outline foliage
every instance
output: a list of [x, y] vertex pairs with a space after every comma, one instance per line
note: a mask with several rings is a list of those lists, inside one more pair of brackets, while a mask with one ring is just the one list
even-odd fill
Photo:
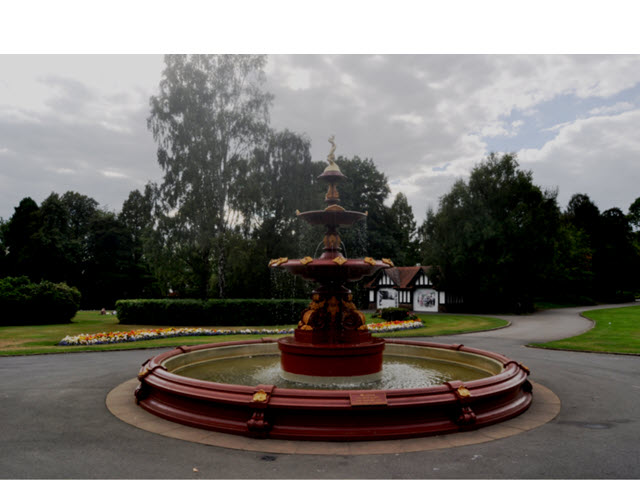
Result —
[[620, 209], [614, 208], [601, 212], [586, 194], [575, 194], [571, 199], [562, 218], [565, 235], [559, 245], [560, 261], [557, 271], [558, 289], [567, 297], [586, 296], [605, 302], [616, 302], [625, 297], [624, 291], [640, 288], [636, 273], [640, 265], [640, 251], [634, 243], [634, 238], [628, 216], [624, 215]]
[[379, 317], [383, 319], [389, 321], [400, 320], [404, 320], [416, 318], [415, 315], [412, 315], [409, 310], [405, 308], [388, 307], [381, 309]]
[[504, 310], [529, 311], [533, 309], [533, 298], [550, 275], [558, 236], [559, 213], [554, 192], [544, 192], [532, 183], [532, 174], [519, 169], [515, 155], [507, 154], [500, 157], [492, 153], [486, 160], [472, 170], [468, 183], [458, 180], [450, 192], [441, 198], [438, 213], [430, 211], [422, 229], [424, 263], [436, 266], [433, 275], [439, 288], [462, 294], [468, 307], [477, 310]]
[[635, 230], [640, 230], [640, 197], [637, 197], [634, 202], [630, 205], [629, 210], [627, 217], [628, 220]]
[[202, 325], [213, 326], [226, 326], [243, 325], [247, 326], [264, 325], [279, 325], [297, 323], [302, 311], [308, 307], [308, 300], [242, 299], [176, 300], [164, 299], [162, 300], [121, 300], [116, 303], [117, 314], [121, 322], [133, 324], [149, 325], [196, 326]]
[[268, 111], [272, 96], [263, 91], [265, 57], [242, 55], [166, 55], [159, 94], [150, 99], [151, 109], [148, 125], [158, 143], [158, 161], [165, 174], [158, 193], [157, 218], [161, 231], [162, 248], [168, 256], [176, 253], [184, 268], [192, 272], [191, 280], [202, 299], [210, 295], [214, 274], [219, 296], [224, 298], [227, 292], [226, 271], [233, 229], [240, 224], [240, 205], [246, 171], [246, 157], [254, 148], [264, 145], [268, 132]]
[[77, 289], [69, 287], [63, 283], [54, 283], [47, 281], [32, 284], [26, 276], [20, 277], [7, 277], [0, 279], [0, 310], [2, 314], [0, 325], [56, 324], [70, 322], [80, 306], [80, 293]]
[[2, 227], [0, 242], [6, 255], [0, 264], [0, 276], [26, 276], [33, 282], [47, 280], [56, 283], [63, 282], [81, 290], [83, 307], [112, 308], [117, 298], [142, 297], [154, 294], [153, 280], [135, 237], [135, 230], [122, 222], [113, 214], [97, 208], [98, 203], [93, 199], [75, 192], [67, 192], [60, 196], [53, 192], [39, 206], [28, 197], [21, 201], [14, 214]]
[[417, 264], [420, 260], [418, 252], [416, 221], [414, 217], [412, 208], [409, 204], [406, 196], [401, 192], [396, 195], [389, 211], [390, 221], [388, 225], [392, 230], [392, 235], [394, 239], [395, 248], [392, 250], [395, 262], [399, 265], [411, 266]]
[[[394, 248], [394, 239], [388, 226], [390, 218], [388, 210], [384, 203], [390, 192], [386, 175], [379, 171], [371, 159], [362, 159], [356, 156], [350, 159], [339, 156], [336, 161], [342, 172], [347, 178], [338, 185], [341, 199], [341, 205], [348, 210], [354, 210], [368, 213], [365, 225], [356, 225], [348, 229], [341, 229], [340, 234], [344, 244], [349, 246], [348, 256], [354, 258], [366, 255], [376, 258], [389, 257]], [[365, 227], [364, 232], [361, 227]]]

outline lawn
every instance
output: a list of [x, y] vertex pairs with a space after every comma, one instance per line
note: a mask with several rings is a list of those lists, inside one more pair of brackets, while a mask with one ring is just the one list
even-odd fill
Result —
[[551, 342], [531, 345], [536, 347], [597, 352], [640, 354], [640, 306], [588, 311], [582, 314], [595, 322], [594, 328], [578, 336]]
[[[426, 337], [456, 334], [500, 328], [508, 325], [507, 321], [495, 318], [464, 315], [434, 314], [418, 314], [419, 319], [422, 320], [425, 326], [421, 328], [380, 334], [375, 334], [374, 336], [389, 338], [416, 337]], [[373, 323], [383, 321], [377, 318], [371, 318], [371, 314], [367, 314], [367, 323]]]
[[[147, 325], [120, 325], [116, 316], [102, 315], [97, 311], [79, 311], [70, 324], [0, 327], [0, 355], [18, 355], [88, 351], [95, 351], [171, 347], [186, 345], [263, 338], [265, 334], [245, 335], [205, 336], [196, 336], [161, 339], [103, 345], [83, 346], [57, 346], [58, 342], [67, 335], [92, 334], [113, 331], [126, 331], [144, 328], [160, 328]], [[418, 315], [424, 321], [425, 327], [411, 330], [379, 334], [375, 336], [394, 337], [413, 337], [443, 335], [491, 329], [506, 325], [505, 321], [491, 318], [459, 315]], [[294, 324], [263, 327], [270, 329], [292, 328]], [[367, 314], [367, 322], [380, 322], [380, 319], [373, 319]], [[277, 338], [283, 335], [269, 335], [269, 337]], [[243, 327], [220, 327], [239, 329]]]

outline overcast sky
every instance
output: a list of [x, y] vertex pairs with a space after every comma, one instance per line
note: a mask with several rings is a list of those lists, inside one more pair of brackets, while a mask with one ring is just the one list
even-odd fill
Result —
[[[521, 167], [533, 172], [534, 183], [544, 188], [558, 189], [562, 209], [574, 193], [587, 193], [602, 210], [617, 206], [625, 212], [640, 192], [640, 55], [416, 55], [269, 55], [266, 88], [275, 95], [271, 111], [271, 125], [278, 129], [287, 128], [311, 138], [313, 160], [325, 160], [330, 146], [326, 138], [335, 133], [338, 155], [370, 157], [389, 180], [393, 194], [405, 192], [420, 223], [428, 207], [437, 208], [439, 197], [448, 192], [456, 178], [466, 179], [471, 169], [491, 152], [517, 152]], [[163, 177], [156, 160], [156, 146], [146, 126], [150, 96], [156, 93], [163, 66], [162, 55], [0, 55], [0, 218], [9, 219], [20, 200], [28, 195], [39, 203], [52, 192], [76, 191], [93, 197], [105, 208], [118, 212], [130, 191]]]
[[[313, 160], [325, 160], [330, 146], [326, 138], [335, 133], [338, 155], [370, 157], [389, 180], [393, 195], [404, 191], [420, 223], [428, 207], [437, 208], [439, 197], [448, 192], [456, 178], [467, 178], [471, 168], [492, 152], [517, 152], [521, 167], [533, 171], [534, 182], [544, 188], [558, 189], [560, 206], [564, 208], [573, 193], [587, 193], [602, 210], [617, 206], [625, 212], [640, 192], [640, 55], [269, 55], [266, 88], [276, 96], [271, 111], [271, 126], [304, 134], [311, 138]], [[118, 212], [130, 191], [163, 177], [156, 160], [156, 146], [146, 126], [150, 96], [156, 93], [163, 66], [162, 55], [0, 55], [0, 217], [8, 219], [22, 198], [29, 196], [39, 203], [52, 192], [76, 191], [94, 198], [104, 207]]]

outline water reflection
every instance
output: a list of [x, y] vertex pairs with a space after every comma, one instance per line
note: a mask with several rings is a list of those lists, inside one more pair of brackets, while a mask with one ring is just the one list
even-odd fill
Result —
[[423, 388], [441, 384], [453, 380], [469, 381], [490, 376], [488, 372], [469, 366], [429, 359], [413, 358], [389, 355], [385, 355], [382, 379], [364, 384], [343, 384], [332, 386], [317, 386], [286, 380], [280, 377], [280, 355], [263, 355], [227, 359], [219, 359], [186, 366], [176, 370], [173, 373], [192, 378], [213, 382], [254, 386], [260, 384], [274, 385], [283, 388], [324, 389], [397, 389]]

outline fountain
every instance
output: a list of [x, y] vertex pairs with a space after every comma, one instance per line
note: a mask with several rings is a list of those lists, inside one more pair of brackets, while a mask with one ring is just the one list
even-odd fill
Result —
[[[364, 440], [404, 438], [474, 429], [514, 417], [528, 408], [532, 399], [528, 368], [501, 355], [462, 346], [374, 338], [367, 328], [364, 315], [354, 305], [351, 293], [344, 283], [360, 280], [394, 264], [388, 259], [348, 259], [343, 256], [338, 227], [351, 225], [367, 217], [366, 213], [345, 210], [340, 204], [337, 184], [345, 178], [334, 159], [335, 144], [332, 136], [329, 164], [318, 179], [328, 184], [325, 209], [296, 214], [309, 224], [326, 226], [320, 258], [289, 259], [285, 257], [271, 260], [269, 268], [279, 268], [317, 283], [309, 307], [304, 311], [292, 337], [181, 347], [149, 359], [141, 368], [136, 400], [142, 408], [163, 418], [192, 426], [261, 438], [316, 440]], [[403, 378], [406, 370], [393, 370], [393, 362], [418, 368], [418, 378], [426, 377], [430, 368], [447, 370], [457, 366], [456, 374], [436, 376], [436, 383], [414, 387], [401, 381], [383, 389], [383, 373], [388, 369]], [[256, 365], [273, 365], [273, 359], [279, 357], [279, 378], [266, 375], [263, 383], [253, 384], [248, 372]], [[219, 372], [239, 371], [227, 381]], [[422, 372], [415, 363], [431, 365]]]

